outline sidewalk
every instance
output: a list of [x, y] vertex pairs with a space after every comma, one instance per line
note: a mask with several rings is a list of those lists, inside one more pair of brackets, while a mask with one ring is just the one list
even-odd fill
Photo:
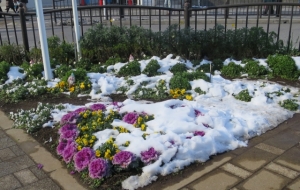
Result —
[[[217, 190], [230, 189], [234, 190], [251, 189], [255, 190], [278, 189], [288, 189], [295, 190], [300, 189], [300, 148], [299, 144], [300, 140], [300, 115], [298, 112], [294, 117], [281, 124], [276, 128], [250, 140], [247, 147], [234, 150], [220, 155], [214, 156], [193, 173], [175, 184], [167, 186], [162, 183], [159, 184], [159, 189], [170, 190]], [[43, 189], [48, 190], [83, 190], [84, 188], [68, 173], [67, 169], [63, 167], [62, 163], [55, 158], [41, 146], [32, 138], [21, 129], [13, 129], [11, 121], [0, 110], [0, 184], [1, 190], [11, 190], [15, 189], [22, 190], [39, 190]], [[40, 163], [44, 165], [41, 170], [36, 166]]]
[[[22, 129], [13, 129], [12, 126], [13, 122], [6, 117], [4, 113], [0, 111], [0, 189], [3, 190], [60, 190], [84, 190], [85, 188], [80, 185], [68, 172], [61, 162], [55, 158], [44, 148], [29, 135], [25, 133]], [[37, 164], [42, 164], [44, 168], [39, 169]]]

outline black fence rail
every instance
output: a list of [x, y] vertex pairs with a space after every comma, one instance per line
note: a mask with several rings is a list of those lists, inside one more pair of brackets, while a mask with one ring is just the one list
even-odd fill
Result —
[[[175, 8], [183, 8], [185, 1], [186, 0], [77, 0], [77, 5], [80, 6], [92, 6], [115, 5], [135, 5], [160, 7]], [[262, 0], [190, 0], [190, 6], [194, 8], [204, 8], [220, 6], [227, 5], [237, 5], [252, 4], [263, 3], [266, 1]], [[72, 3], [72, 0], [53, 0], [53, 9], [58, 9], [71, 7]], [[297, 0], [273, 0], [273, 4], [275, 2], [290, 3], [299, 3], [299, 1]], [[291, 7], [287, 6], [286, 5], [282, 11], [288, 13], [286, 14], [291, 14]], [[245, 9], [244, 11], [240, 11], [240, 14], [246, 14], [246, 13]], [[249, 9], [250, 12], [254, 12], [257, 10], [255, 9]]]
[[[185, 8], [171, 8], [147, 6], [112, 5], [98, 6], [82, 6], [78, 7], [78, 17], [82, 37], [86, 31], [94, 25], [100, 23], [108, 27], [115, 25], [123, 27], [129, 27], [135, 25], [156, 31], [163, 31], [171, 25], [175, 24], [179, 25], [179, 29], [186, 27], [190, 27], [196, 30], [207, 30], [216, 28], [216, 26], [222, 25], [226, 30], [236, 30], [239, 28], [262, 27], [268, 32], [272, 31], [278, 34], [278, 40], [283, 40], [287, 45], [299, 48], [300, 26], [300, 14], [299, 3], [259, 3], [255, 4], [243, 4], [229, 5], [200, 8], [191, 7], [190, 4], [185, 4]], [[25, 26], [27, 33], [27, 39], [22, 34], [22, 20], [19, 14], [2, 13], [3, 18], [0, 18], [0, 44], [7, 43], [24, 44], [24, 40], [28, 41], [29, 47], [39, 47], [39, 35], [36, 14], [30, 12], [26, 14], [26, 22]], [[44, 12], [47, 37], [57, 36], [66, 41], [75, 43], [72, 8], [64, 8], [62, 9], [48, 10]], [[265, 15], [262, 14], [266, 6], [274, 8], [274, 15], [270, 11]], [[290, 14], [284, 11], [288, 6], [291, 10]], [[246, 14], [239, 14], [242, 12], [246, 12]]]

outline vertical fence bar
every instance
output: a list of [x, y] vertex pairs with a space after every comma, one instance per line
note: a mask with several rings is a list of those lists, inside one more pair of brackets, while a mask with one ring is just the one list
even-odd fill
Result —
[[28, 38], [26, 24], [25, 11], [22, 3], [20, 3], [20, 8], [19, 12], [20, 18], [20, 23], [22, 32], [23, 44], [24, 47], [27, 52], [29, 52], [29, 47]]
[[[292, 13], [290, 19], [290, 26], [289, 31], [288, 42], [287, 47], [287, 51], [288, 53], [290, 49], [290, 45], [291, 33], [292, 28], [293, 14], [294, 6], [292, 6]], [[279, 12], [280, 15], [280, 19], [281, 17], [281, 10], [280, 13]]]
[[18, 38], [16, 30], [15, 21], [14, 16], [12, 16], [13, 25], [14, 31], [16, 42], [17, 46], [18, 44]]
[[10, 40], [8, 27], [6, 17], [6, 15], [4, 15], [4, 19], [6, 31], [8, 42], [8, 44], [10, 44]]
[[33, 31], [33, 35], [35, 48], [37, 48], [36, 40], [35, 29], [33, 19], [33, 15], [31, 15], [31, 23]]
[[[52, 19], [53, 15], [52, 17], [52, 13], [50, 13], [51, 22], [52, 36], [54, 36], [54, 29]], [[55, 13], [54, 14], [55, 16]]]

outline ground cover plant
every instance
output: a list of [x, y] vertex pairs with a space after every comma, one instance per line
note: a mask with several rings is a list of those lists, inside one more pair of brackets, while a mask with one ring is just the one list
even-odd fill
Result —
[[[53, 59], [52, 66], [56, 78], [50, 81], [46, 81], [40, 76], [42, 71], [36, 72], [39, 62], [23, 63], [21, 67], [14, 65], [10, 65], [6, 82], [0, 86], [0, 100], [2, 107], [12, 102], [22, 102], [35, 98], [44, 102], [51, 101], [51, 97], [60, 99], [63, 95], [70, 98], [54, 105], [43, 103], [39, 104], [34, 109], [15, 111], [9, 115], [14, 121], [14, 127], [21, 128], [36, 136], [41, 131], [46, 130], [56, 134], [51, 143], [47, 143], [51, 151], [57, 154], [58, 158], [65, 162], [69, 170], [91, 188], [106, 189], [134, 189], [145, 186], [154, 181], [160, 176], [171, 174], [195, 162], [204, 163], [213, 155], [245, 146], [250, 138], [261, 134], [273, 128], [299, 111], [299, 81], [294, 79], [290, 82], [298, 85], [298, 87], [287, 87], [269, 80], [270, 74], [274, 69], [272, 61], [276, 54], [265, 59], [249, 59], [245, 61], [238, 61], [231, 58], [211, 61], [207, 60], [200, 60], [196, 63], [171, 54], [164, 56], [143, 56], [128, 60], [131, 51], [126, 58], [116, 55], [105, 61], [93, 63], [87, 59], [70, 63], [60, 63]], [[299, 75], [300, 57], [288, 57], [290, 68], [296, 68], [295, 77]], [[282, 77], [274, 74], [271, 78], [287, 81], [291, 78]], [[213, 65], [212, 72], [205, 70], [203, 65]], [[254, 77], [261, 79], [256, 81], [245, 79]], [[229, 67], [239, 67], [238, 72]], [[107, 47], [109, 52], [116, 47]], [[236, 78], [233, 80], [228, 80], [223, 77]], [[45, 140], [49, 141], [49, 135]], [[38, 99], [44, 97], [48, 99]]]

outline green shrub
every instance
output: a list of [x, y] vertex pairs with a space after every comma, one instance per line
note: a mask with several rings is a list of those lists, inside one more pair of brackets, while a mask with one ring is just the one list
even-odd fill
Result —
[[240, 65], [236, 65], [234, 62], [230, 62], [229, 64], [223, 67], [221, 71], [222, 75], [223, 75], [230, 78], [235, 78], [240, 76], [242, 71], [243, 71], [243, 69]]
[[224, 65], [223, 66], [223, 61], [220, 59], [214, 59], [212, 62], [212, 67], [213, 69], [211, 70], [215, 71], [216, 70], [221, 71], [221, 69], [222, 69]]
[[68, 42], [64, 41], [61, 42], [59, 37], [57, 36], [52, 36], [47, 39], [48, 45], [49, 55], [51, 59], [55, 59], [61, 64], [67, 64], [72, 63], [75, 59], [75, 49], [74, 44], [66, 43]]
[[4, 61], [0, 62], [0, 84], [2, 84], [8, 79], [7, 74], [9, 72], [10, 68], [10, 64]]
[[106, 67], [112, 65], [116, 64], [117, 63], [122, 61], [120, 57], [113, 57], [115, 56], [111, 57], [107, 60], [106, 61], [104, 64]]
[[160, 65], [159, 65], [157, 60], [151, 60], [146, 66], [142, 73], [145, 74], [150, 77], [153, 76], [160, 74], [156, 71], [159, 69], [160, 69]]
[[140, 65], [141, 64], [137, 61], [135, 60], [131, 62], [130, 62], [122, 67], [121, 68], [118, 73], [119, 76], [136, 76], [141, 74]]
[[24, 62], [20, 67], [24, 69], [24, 71], [26, 74], [27, 79], [30, 80], [37, 79], [41, 79], [43, 77], [42, 72], [44, 71], [44, 67], [42, 63], [36, 63], [30, 64], [26, 62]]
[[64, 81], [67, 81], [69, 76], [73, 73], [75, 77], [75, 83], [77, 84], [84, 81], [88, 80], [87, 73], [87, 71], [81, 68], [78, 68], [74, 70], [69, 70], [69, 71], [65, 73], [64, 77], [62, 77], [63, 82]]
[[61, 65], [57, 67], [54, 69], [54, 76], [61, 79], [65, 76], [68, 71], [72, 70], [73, 69], [69, 66], [65, 65]]
[[299, 73], [296, 65], [295, 62], [290, 56], [286, 55], [277, 55], [273, 56], [271, 55], [267, 57], [267, 62], [272, 71], [272, 74], [275, 76], [290, 80], [297, 80], [299, 77]]
[[268, 69], [261, 65], [260, 66], [258, 61], [250, 60], [248, 61], [247, 61], [245, 66], [244, 69], [247, 74], [248, 72], [248, 76], [251, 78], [257, 78], [263, 75], [269, 74], [268, 73]]
[[86, 70], [90, 70], [93, 64], [90, 60], [86, 58], [81, 58], [83, 59], [78, 60], [80, 61], [74, 62], [74, 66], [77, 68], [81, 68]]
[[204, 91], [199, 87], [197, 87], [193, 90], [200, 95], [202, 94], [206, 94], [206, 91]]
[[176, 88], [180, 89], [191, 90], [191, 86], [189, 81], [186, 77], [181, 74], [175, 74], [170, 80], [169, 84], [169, 88], [172, 89], [176, 89]]
[[210, 69], [210, 65], [211, 64], [207, 63], [205, 64], [199, 65], [201, 66], [197, 68], [197, 72], [198, 71], [206, 73], [210, 73], [211, 72]]
[[284, 108], [289, 110], [294, 111], [298, 110], [299, 105], [295, 102], [298, 100], [290, 99], [285, 99], [287, 100], [283, 100], [283, 102], [279, 102], [280, 106]]
[[234, 97], [239, 100], [247, 102], [250, 102], [252, 98], [252, 95], [251, 97], [248, 91], [248, 89], [244, 89], [246, 90], [243, 90], [236, 95]]
[[177, 63], [169, 69], [173, 74], [182, 73], [187, 71], [187, 68], [185, 64], [181, 63]]
[[42, 62], [42, 54], [41, 49], [37, 48], [32, 48], [29, 53], [29, 57], [30, 61], [34, 62], [32, 63]]
[[5, 43], [0, 46], [0, 59], [1, 61], [5, 61], [11, 64], [18, 65], [20, 65], [26, 60], [27, 56], [23, 47], [23, 46], [18, 45], [14, 44], [9, 44]]
[[90, 71], [91, 72], [99, 73], [103, 73], [107, 72], [106, 68], [102, 66], [95, 64], [96, 65], [92, 65]]
[[196, 71], [192, 72], [184, 72], [180, 74], [185, 78], [186, 78], [190, 81], [196, 80], [198, 79], [202, 79], [208, 82], [210, 81], [209, 77], [203, 72], [199, 71]]

